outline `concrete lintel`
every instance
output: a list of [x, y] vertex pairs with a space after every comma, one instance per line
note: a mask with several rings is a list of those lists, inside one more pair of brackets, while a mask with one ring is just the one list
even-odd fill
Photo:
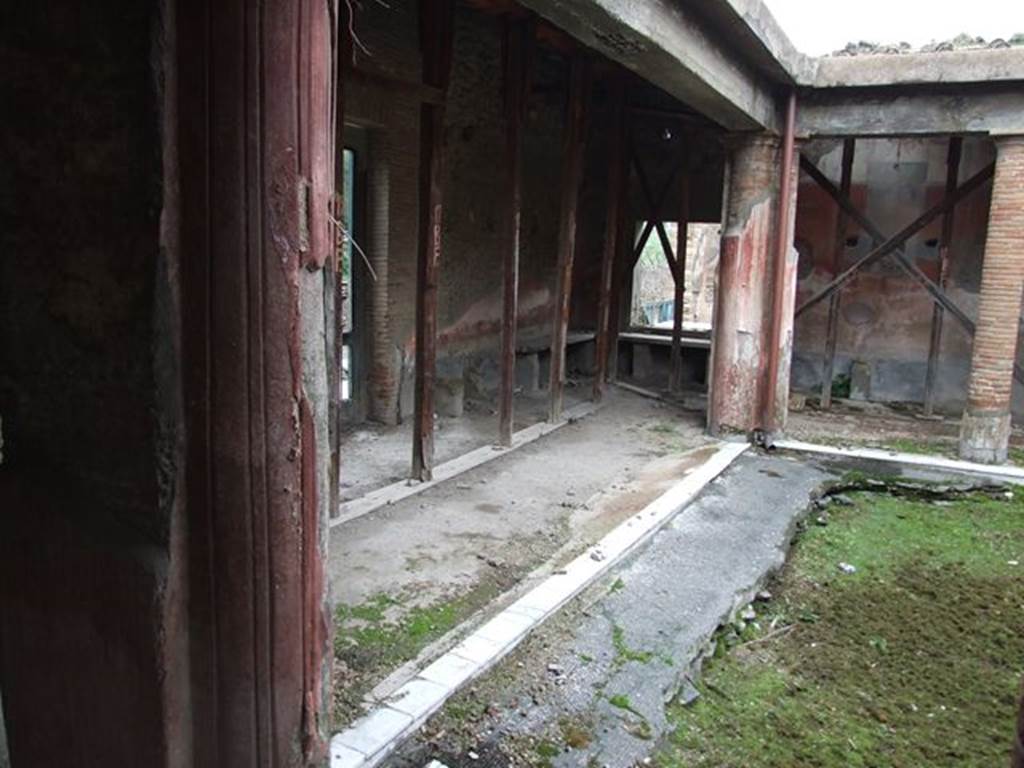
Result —
[[741, 37], [743, 50], [755, 64], [763, 68], [773, 79], [790, 84], [809, 85], [814, 83], [819, 59], [800, 52], [788, 37], [763, 0], [697, 0], [694, 6], [702, 9], [704, 13], [718, 18], [725, 22], [731, 38]]
[[985, 87], [962, 86], [956, 89], [833, 89], [804, 92], [798, 112], [797, 136], [801, 138], [832, 137], [869, 137], [964, 134], [974, 133], [1000, 135], [1024, 133], [1024, 90], [1019, 83], [998, 83]]
[[832, 88], [946, 84], [963, 85], [975, 83], [1018, 82], [1024, 81], [1024, 48], [961, 50], [944, 52], [823, 57], [818, 60], [813, 79], [809, 81], [798, 78], [798, 82], [820, 88]]
[[663, 0], [624, 3], [619, 0], [521, 0], [523, 4], [588, 46], [597, 50], [671, 94], [728, 130], [779, 130], [780, 118], [771, 83], [743, 59], [737, 50], [724, 44], [708, 23], [682, 4]]

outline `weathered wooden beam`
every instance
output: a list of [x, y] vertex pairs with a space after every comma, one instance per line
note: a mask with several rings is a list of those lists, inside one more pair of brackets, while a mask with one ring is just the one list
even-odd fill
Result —
[[576, 53], [571, 61], [568, 101], [565, 125], [561, 181], [560, 222], [558, 246], [558, 260], [550, 353], [549, 420], [554, 423], [561, 417], [565, 371], [566, 343], [568, 328], [577, 222], [577, 213], [581, 181], [585, 140], [585, 105], [589, 83], [589, 63], [584, 53]]
[[529, 89], [529, 61], [534, 33], [532, 21], [507, 19], [505, 23], [504, 52], [505, 152], [507, 193], [506, 234], [503, 256], [503, 306], [501, 331], [500, 374], [498, 418], [498, 444], [507, 447], [512, 446], [513, 426], [513, 400], [515, 373], [517, 331], [522, 172], [522, 136], [524, 111]]
[[346, 68], [345, 73], [345, 79], [352, 83], [363, 84], [389, 91], [410, 93], [422, 103], [440, 104], [446, 99], [445, 91], [441, 88], [424, 83], [404, 79], [383, 71], [378, 71], [363, 64]]
[[[929, 352], [927, 364], [923, 412], [929, 417], [934, 411], [934, 396], [943, 327], [944, 307], [936, 301], [933, 305], [933, 311], [929, 344]], [[955, 209], [949, 209], [943, 215], [940, 239], [938, 287], [944, 291], [948, 273], [949, 251], [951, 247], [955, 214]], [[955, 136], [950, 139], [947, 155], [947, 167], [945, 191], [947, 197], [956, 189], [962, 152], [962, 137]]]
[[[921, 218], [927, 217], [923, 224], [886, 251], [882, 256], [892, 254], [901, 268], [921, 285], [945, 310], [950, 312], [969, 332], [973, 333], [974, 322], [902, 252], [906, 240], [946, 210], [944, 200], [924, 214]], [[801, 168], [810, 175], [875, 241], [886, 241], [884, 234], [860, 211], [856, 208], [848, 198], [843, 197], [828, 178], [823, 175], [811, 161], [801, 158]], [[991, 178], [994, 172], [994, 163], [973, 177], [963, 186], [972, 185], [967, 193]], [[864, 266], [863, 260], [852, 267], [855, 271]], [[825, 288], [830, 292], [835, 289], [831, 284]], [[817, 303], [821, 298], [815, 297], [812, 303]], [[950, 207], [960, 200], [962, 196], [955, 200]], [[804, 311], [803, 305], [797, 313]]]
[[[419, 237], [417, 267], [416, 334], [413, 438], [411, 475], [413, 479], [424, 481], [431, 479], [434, 454], [434, 386], [436, 359], [437, 304], [438, 274], [441, 254], [442, 190], [445, 109], [443, 103], [422, 103], [420, 111], [419, 212]], [[422, 0], [419, 6], [423, 78], [425, 85], [447, 90], [452, 56], [454, 0]]]
[[611, 92], [611, 120], [612, 130], [608, 158], [608, 168], [604, 241], [603, 246], [599, 290], [597, 332], [595, 356], [596, 367], [593, 385], [593, 400], [599, 403], [604, 395], [608, 368], [611, 296], [613, 288], [613, 274], [620, 235], [619, 230], [624, 191], [623, 187], [626, 132], [625, 107], [625, 78], [623, 73], [617, 71], [611, 78], [609, 84]]
[[[685, 281], [690, 197], [689, 180], [686, 161], [683, 162], [684, 171], [681, 177], [679, 219], [677, 223], [677, 240], [674, 277], [674, 294], [672, 339], [670, 351], [670, 367], [669, 388], [670, 392], [679, 393], [682, 388], [682, 335], [685, 292]], [[684, 158], [686, 153], [684, 148]]]
[[[840, 274], [796, 310], [798, 316], [830, 295], [851, 279], [863, 268], [894, 252], [903, 246], [907, 240], [970, 194], [990, 180], [994, 173], [994, 164], [990, 164], [959, 186], [953, 194], [930, 208], [896, 234], [886, 240]], [[944, 307], [960, 320], [969, 331], [973, 334], [974, 323], [940, 292]], [[864, 215], [851, 206], [846, 210], [860, 222]], [[836, 189], [825, 177], [826, 191]], [[843, 201], [842, 205], [847, 206], [849, 201]], [[933, 293], [937, 300], [940, 298]]]
[[672, 167], [657, 196], [654, 200], [654, 207], [648, 216], [640, 236], [632, 246], [631, 267], [635, 266], [656, 226], [656, 222], [660, 219], [665, 200], [680, 169], [678, 160]]
[[648, 207], [649, 215], [648, 225], [653, 225], [658, 235], [664, 256], [674, 280], [677, 272], [674, 252], [661, 216], [661, 201], [656, 205], [646, 173], [638, 156], [633, 152], [633, 163], [640, 186], [642, 196]]
[[[838, 290], [831, 295], [830, 299], [820, 401], [821, 408], [828, 409], [831, 405], [831, 393], [834, 374], [838, 329], [838, 318], [842, 292]], [[855, 147], [856, 139], [846, 138], [843, 145], [840, 187], [839, 191], [844, 200], [850, 198]], [[847, 215], [843, 206], [837, 208], [835, 240], [833, 246], [833, 276], [838, 275], [842, 262], [842, 256], [845, 250]]]
[[[630, 170], [628, 162], [623, 159], [623, 170], [621, 202], [619, 213], [618, 233], [613, 268], [612, 290], [609, 311], [609, 342], [607, 372], [607, 378], [610, 383], [616, 382], [618, 378], [619, 337], [622, 325], [623, 305], [622, 300], [626, 293], [626, 287], [629, 283], [629, 272], [635, 263], [633, 256], [633, 249], [635, 234], [635, 220], [629, 204]], [[627, 136], [625, 146], [629, 146]]]
[[338, 8], [341, 18], [334, 25], [336, 32], [332, 47], [334, 56], [332, 73], [333, 83], [330, 107], [331, 121], [329, 132], [331, 137], [330, 160], [334, 167], [333, 193], [329, 210], [330, 218], [331, 254], [325, 263], [325, 318], [326, 340], [325, 351], [328, 394], [328, 436], [330, 451], [329, 489], [330, 493], [329, 514], [333, 517], [339, 513], [341, 472], [340, 468], [343, 362], [344, 293], [343, 288], [342, 240], [343, 236], [341, 219], [344, 208], [343, 192], [344, 188], [344, 99], [343, 62], [349, 62], [349, 43], [347, 9]]

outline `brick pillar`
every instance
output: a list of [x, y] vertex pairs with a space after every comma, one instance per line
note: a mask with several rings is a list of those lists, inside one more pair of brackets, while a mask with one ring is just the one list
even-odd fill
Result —
[[991, 201], [980, 292], [976, 334], [974, 339], [966, 409], [962, 421], [959, 452], [964, 459], [989, 463], [1006, 462], [1011, 424], [1011, 399], [1024, 267], [1024, 136], [996, 138], [997, 161]]
[[713, 336], [708, 423], [711, 434], [734, 432], [748, 433], [759, 427], [759, 411], [762, 383], [767, 363], [766, 347], [768, 342], [772, 303], [772, 250], [779, 182], [780, 140], [776, 136], [760, 135], [736, 137], [730, 148], [728, 200], [723, 215], [718, 287]]

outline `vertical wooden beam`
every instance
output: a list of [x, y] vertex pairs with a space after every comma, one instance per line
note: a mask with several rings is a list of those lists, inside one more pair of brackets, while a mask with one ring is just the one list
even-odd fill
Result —
[[608, 331], [607, 380], [611, 383], [617, 382], [618, 374], [619, 340], [623, 313], [622, 298], [627, 293], [626, 286], [630, 284], [633, 254], [635, 223], [629, 207], [629, 165], [624, 163], [619, 221], [617, 228], [617, 240], [613, 266], [613, 278], [609, 309]]
[[534, 31], [532, 20], [510, 20], [506, 21], [505, 31], [504, 92], [505, 101], [507, 210], [505, 249], [503, 255], [503, 307], [501, 333], [501, 363], [499, 395], [498, 443], [508, 448], [512, 445], [513, 423], [513, 396], [515, 373], [518, 300], [522, 164], [521, 158], [523, 117], [529, 90], [529, 61]]
[[326, 376], [326, 353], [319, 335], [303, 332], [310, 321], [323, 328], [323, 269], [334, 251], [328, 215], [333, 188], [330, 73], [335, 24], [326, 2], [207, 4], [198, 0], [183, 0], [177, 8], [180, 145], [182, 366], [185, 410], [188, 587], [186, 608], [190, 635], [191, 692], [188, 709], [173, 715], [191, 719], [191, 738], [175, 745], [181, 764], [262, 767], [321, 765], [327, 761], [330, 620], [325, 579], [327, 500], [320, 491], [329, 480], [328, 413], [313, 387]]
[[[944, 309], [937, 301], [933, 306], [933, 310], [926, 375], [924, 403], [924, 415], [931, 416], [934, 411], [935, 387], [943, 327]], [[940, 262], [937, 283], [940, 290], [944, 290], [948, 274], [949, 253], [951, 246], [955, 216], [955, 208], [949, 208], [943, 213], [939, 255]], [[962, 150], [962, 137], [951, 137], [947, 154], [947, 169], [945, 189], [945, 196], [949, 196], [956, 190]]]
[[608, 156], [607, 203], [599, 291], [596, 348], [596, 368], [593, 386], [593, 400], [598, 403], [603, 398], [608, 371], [609, 353], [609, 337], [612, 324], [610, 315], [616, 254], [620, 249], [620, 231], [623, 190], [623, 179], [626, 169], [625, 134], [626, 130], [625, 113], [625, 78], [621, 72], [615, 72], [609, 80], [612, 133]]
[[549, 421], [554, 422], [561, 418], [565, 369], [566, 341], [568, 329], [578, 206], [585, 140], [585, 104], [589, 82], [589, 62], [582, 53], [576, 53], [571, 61], [567, 110], [565, 125], [561, 182], [560, 223], [558, 247], [558, 262], [551, 341]]
[[[827, 326], [827, 331], [820, 400], [820, 407], [827, 410], [831, 404], [831, 390], [834, 373], [841, 291], [835, 291], [830, 298]], [[842, 257], [845, 248], [847, 215], [843, 207], [837, 209], [836, 230], [833, 251], [833, 277], [839, 274], [843, 266]], [[855, 138], [846, 138], [843, 145], [840, 191], [845, 198], [850, 196], [855, 148]]]
[[342, 219], [345, 204], [343, 196], [344, 184], [344, 109], [342, 68], [351, 56], [350, 47], [348, 9], [347, 4], [335, 4], [336, 12], [340, 15], [335, 24], [333, 82], [330, 110], [332, 119], [329, 135], [333, 138], [329, 156], [334, 168], [333, 194], [330, 206], [332, 251], [325, 268], [325, 316], [330, 455], [330, 490], [329, 513], [333, 517], [339, 514], [341, 473], [340, 462], [341, 448], [343, 359], [344, 333], [344, 303], [342, 251], [343, 236]]
[[[413, 479], [425, 481], [432, 478], [434, 425], [434, 387], [436, 351], [438, 272], [441, 255], [443, 146], [445, 104], [424, 101], [420, 109], [419, 209], [419, 236], [417, 274], [415, 374], [413, 440], [411, 474]], [[425, 86], [447, 90], [452, 56], [454, 0], [422, 0], [419, 5], [423, 79]]]
[[[767, 367], [761, 399], [761, 424], [769, 445], [774, 433], [784, 428], [788, 405], [788, 385], [791, 347], [783, 341], [791, 334], [794, 317], [791, 310], [787, 308], [787, 297], [791, 287], [795, 293], [796, 272], [790, 266], [789, 254], [793, 241], [793, 226], [791, 212], [795, 204], [796, 178], [794, 172], [795, 150], [795, 127], [797, 98], [795, 90], [790, 90], [787, 100], [780, 163], [779, 199], [776, 210], [777, 214], [772, 282], [771, 321], [768, 331], [769, 344], [766, 357]], [[780, 380], [786, 390], [780, 396], [779, 388]]]
[[669, 388], [671, 392], [678, 393], [682, 387], [682, 335], [685, 293], [685, 284], [690, 192], [687, 156], [687, 151], [684, 146], [680, 191], [679, 219], [677, 225], [677, 239], [674, 278], [674, 288], [673, 325], [670, 355], [670, 373]]

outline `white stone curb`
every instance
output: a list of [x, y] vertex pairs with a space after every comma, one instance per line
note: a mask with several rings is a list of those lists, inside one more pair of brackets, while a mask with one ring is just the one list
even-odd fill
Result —
[[849, 458], [856, 458], [977, 474], [1014, 483], [1024, 483], [1024, 468], [1002, 465], [991, 465], [950, 459], [942, 457], [867, 448], [846, 448], [823, 445], [792, 440], [779, 440], [774, 442], [774, 447], [778, 449], [821, 454]]
[[498, 446], [486, 445], [435, 467], [432, 480], [423, 482], [405, 480], [371, 491], [365, 495], [339, 505], [339, 515], [329, 520], [332, 528], [422, 492], [438, 484], [507, 454], [542, 437], [599, 409], [600, 405], [590, 402], [584, 402], [564, 411], [562, 420], [554, 423], [543, 421], [514, 433], [512, 446], [505, 448]]
[[334, 736], [331, 741], [331, 768], [370, 768], [378, 764], [430, 717], [462, 686], [488, 669], [516, 647], [525, 636], [591, 583], [655, 533], [661, 526], [690, 502], [750, 446], [745, 443], [721, 443], [704, 463], [688, 472], [683, 479], [638, 513], [620, 524], [596, 544], [472, 633], [450, 651], [436, 660], [348, 729]]

